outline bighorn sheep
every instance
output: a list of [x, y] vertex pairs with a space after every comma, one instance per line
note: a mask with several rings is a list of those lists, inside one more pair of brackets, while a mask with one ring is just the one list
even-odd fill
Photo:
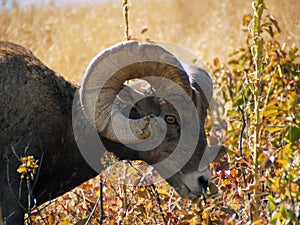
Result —
[[[160, 46], [148, 43], [126, 42], [118, 44], [100, 53], [91, 63], [80, 87], [70, 83], [47, 67], [26, 48], [7, 42], [0, 42], [0, 206], [4, 223], [9, 224], [22, 224], [28, 202], [26, 182], [20, 183], [20, 175], [16, 171], [20, 164], [18, 157], [24, 155], [24, 149], [27, 149], [26, 154], [33, 155], [35, 159], [39, 159], [40, 169], [33, 191], [34, 201], [33, 205], [39, 205], [72, 189], [98, 174], [83, 157], [82, 151], [95, 148], [90, 134], [94, 128], [104, 147], [115, 154], [118, 159], [142, 160], [152, 165], [176, 190], [183, 197], [196, 198], [205, 192], [210, 182], [209, 163], [226, 151], [224, 146], [208, 149], [204, 127], [204, 122], [207, 115], [207, 110], [212, 91], [211, 79], [203, 69], [193, 65], [183, 66], [175, 56]], [[135, 78], [144, 78], [125, 85], [124, 82]], [[182, 128], [194, 131], [191, 135], [185, 135]], [[183, 105], [180, 110], [174, 103], [177, 99]], [[148, 151], [140, 150], [149, 146], [154, 148]], [[167, 163], [159, 164], [167, 158], [171, 158]], [[173, 154], [178, 146], [180, 147], [177, 153]], [[189, 110], [192, 102], [193, 109]]]

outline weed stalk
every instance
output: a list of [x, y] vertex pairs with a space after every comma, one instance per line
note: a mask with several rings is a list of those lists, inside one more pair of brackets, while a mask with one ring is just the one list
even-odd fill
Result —
[[127, 0], [123, 0], [122, 2], [123, 12], [123, 18], [124, 28], [125, 40], [127, 40], [128, 42], [129, 38], [129, 27], [128, 12], [128, 2]]
[[261, 103], [261, 80], [263, 73], [263, 45], [264, 41], [261, 35], [261, 18], [263, 11], [265, 7], [264, 0], [255, 0], [253, 3], [253, 26], [252, 35], [253, 45], [251, 49], [253, 58], [254, 66], [254, 70], [252, 82], [253, 82], [253, 90], [252, 90], [254, 98], [254, 128], [253, 133], [254, 131], [253, 150], [253, 158], [254, 164], [253, 162], [254, 180], [254, 200], [253, 204], [254, 208], [254, 220], [256, 220], [259, 216], [260, 199], [259, 196], [259, 181], [260, 175], [258, 166], [259, 146], [260, 141], [261, 117], [260, 113]]

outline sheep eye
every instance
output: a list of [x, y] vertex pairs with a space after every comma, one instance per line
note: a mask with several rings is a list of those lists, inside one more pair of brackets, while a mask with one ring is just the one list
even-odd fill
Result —
[[166, 123], [171, 124], [175, 124], [176, 122], [176, 117], [172, 115], [168, 115], [164, 117], [166, 118], [165, 119]]

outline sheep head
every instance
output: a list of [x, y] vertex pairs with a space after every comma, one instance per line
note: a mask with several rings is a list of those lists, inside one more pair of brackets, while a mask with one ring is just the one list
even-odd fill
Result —
[[[160, 175], [170, 183], [180, 195], [187, 198], [194, 199], [205, 193], [210, 183], [211, 175], [208, 164], [226, 152], [224, 146], [209, 148], [207, 144], [204, 126], [208, 106], [212, 96], [212, 82], [206, 71], [202, 68], [192, 64], [184, 64], [176, 56], [157, 44], [134, 42], [124, 42], [116, 45], [102, 52], [96, 56], [89, 66], [80, 89], [80, 99], [85, 116], [95, 129], [99, 135], [113, 142], [122, 144], [128, 149], [136, 152], [137, 158], [150, 164], [157, 170]], [[133, 80], [128, 85], [124, 83], [129, 80]]]

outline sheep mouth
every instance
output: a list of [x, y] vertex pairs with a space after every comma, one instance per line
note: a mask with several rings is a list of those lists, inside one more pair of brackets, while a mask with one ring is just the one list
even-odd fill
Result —
[[184, 184], [184, 188], [188, 191], [188, 195], [187, 197], [192, 200], [196, 201], [200, 199], [201, 197], [205, 199], [209, 199], [216, 195], [218, 192], [217, 186], [212, 182], [209, 181], [207, 186], [206, 187], [202, 187], [202, 185], [199, 189], [202, 191], [195, 192], [189, 188], [186, 184]]

